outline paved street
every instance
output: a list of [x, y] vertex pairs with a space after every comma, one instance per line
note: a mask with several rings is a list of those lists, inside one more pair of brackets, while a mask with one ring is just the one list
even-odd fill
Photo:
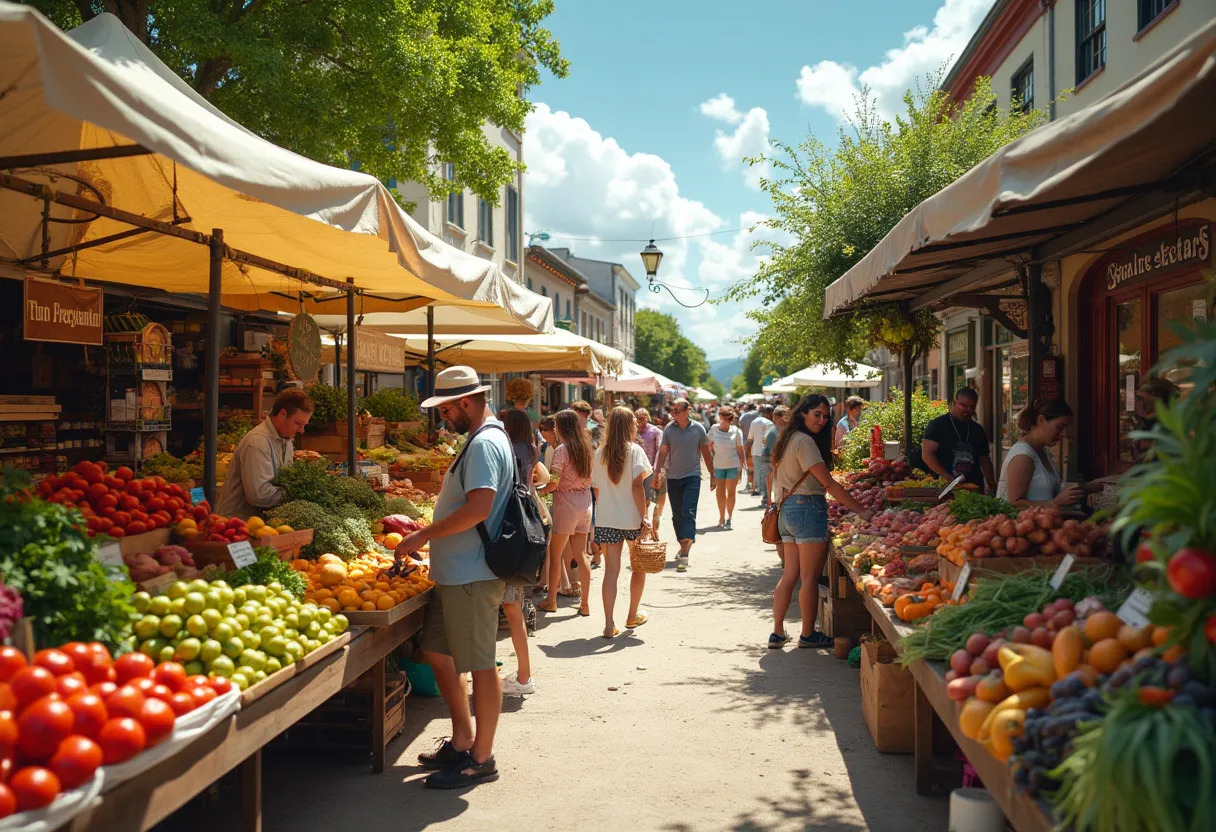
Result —
[[[390, 770], [374, 777], [360, 760], [267, 755], [265, 793], [267, 830], [401, 829], [674, 830], [940, 830], [946, 827], [946, 801], [914, 795], [911, 757], [876, 753], [860, 714], [858, 672], [826, 651], [766, 650], [771, 591], [779, 572], [773, 548], [759, 544], [757, 499], [743, 496], [731, 532], [708, 531], [698, 538], [687, 575], [669, 570], [650, 579], [643, 605], [652, 618], [632, 635], [609, 642], [601, 638], [600, 571], [593, 572], [592, 618], [577, 618], [573, 605], [543, 617], [531, 648], [539, 692], [526, 700], [507, 699], [495, 749], [502, 779], [461, 794], [424, 790], [415, 757], [449, 730], [441, 700], [414, 696], [407, 701], [406, 732], [389, 746]], [[515, 668], [509, 639], [503, 630], [499, 653], [508, 670]], [[787, 629], [798, 634], [796, 607]], [[707, 487], [700, 506], [713, 505]], [[623, 601], [618, 600], [618, 622], [624, 619]]]

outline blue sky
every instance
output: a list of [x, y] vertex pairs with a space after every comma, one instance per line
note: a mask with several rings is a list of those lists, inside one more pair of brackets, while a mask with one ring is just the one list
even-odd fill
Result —
[[[810, 132], [831, 144], [861, 83], [873, 87], [883, 111], [893, 113], [905, 88], [959, 54], [993, 0], [765, 0], [747, 5], [736, 2], [560, 0], [549, 22], [572, 66], [568, 79], [547, 78], [531, 95], [536, 105], [525, 139], [525, 158], [529, 166], [524, 192], [525, 230], [549, 229], [552, 246], [570, 246], [579, 255], [623, 262], [638, 279], [645, 279], [637, 253], [644, 243], [590, 241], [690, 235], [751, 226], [770, 212], [770, 200], [755, 186], [759, 171], [743, 166], [740, 158], [760, 152], [771, 137], [794, 144]], [[728, 285], [751, 276], [758, 262], [750, 242], [765, 235], [743, 231], [659, 243], [666, 254], [659, 278], [710, 289], [716, 298]], [[666, 296], [641, 292], [638, 301], [676, 314], [685, 330], [714, 360], [743, 352], [739, 340], [755, 331], [739, 304], [685, 310]]]

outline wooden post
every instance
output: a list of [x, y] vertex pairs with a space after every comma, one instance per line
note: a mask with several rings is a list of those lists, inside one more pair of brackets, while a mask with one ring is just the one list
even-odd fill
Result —
[[[427, 334], [427, 371], [428, 375], [427, 388], [427, 397], [433, 397], [435, 390], [435, 365], [434, 326], [434, 306], [429, 304], [426, 308]], [[433, 442], [437, 434], [437, 409], [428, 407], [428, 434]]]
[[242, 807], [242, 828], [244, 832], [262, 832], [262, 752], [260, 748], [240, 764], [241, 801]]
[[934, 713], [931, 702], [926, 696], [918, 683], [914, 683], [914, 763], [915, 789], [917, 794], [924, 795], [932, 793], [933, 771], [933, 727]]
[[386, 763], [385, 712], [386, 678], [385, 659], [381, 658], [375, 665], [373, 669], [372, 728], [372, 746], [373, 750], [372, 773], [382, 773]]
[[1041, 377], [1041, 359], [1051, 353], [1050, 343], [1055, 331], [1052, 307], [1052, 294], [1042, 280], [1042, 266], [1036, 263], [1028, 266], [1025, 273], [1027, 294], [1027, 312], [1026, 323], [1028, 346], [1028, 374], [1029, 392], [1028, 401], [1033, 404], [1039, 396]]
[[225, 251], [222, 229], [213, 229], [209, 244], [210, 260], [205, 367], [204, 413], [204, 492], [214, 511], [217, 503], [218, 410], [219, 406], [220, 343], [220, 315], [222, 280], [222, 267]]

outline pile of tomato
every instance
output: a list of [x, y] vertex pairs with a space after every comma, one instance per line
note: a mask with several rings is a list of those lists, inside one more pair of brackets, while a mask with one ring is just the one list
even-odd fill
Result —
[[88, 532], [92, 535], [104, 534], [113, 537], [122, 537], [171, 526], [187, 518], [202, 521], [210, 516], [210, 506], [204, 501], [192, 507], [188, 493], [178, 485], [168, 483], [160, 476], [136, 479], [131, 468], [119, 465], [111, 474], [105, 462], [80, 461], [70, 472], [43, 480], [38, 487], [39, 496], [49, 501], [77, 508], [85, 515]]
[[22, 653], [13, 647], [0, 647], [0, 817], [48, 806], [60, 793], [89, 782], [99, 766], [121, 764], [171, 736], [177, 718], [231, 690], [231, 683], [224, 678], [188, 677], [183, 666], [172, 661], [158, 665], [141, 653], [128, 653], [114, 660], [104, 644], [73, 642], [58, 648], [38, 651], [30, 664]]

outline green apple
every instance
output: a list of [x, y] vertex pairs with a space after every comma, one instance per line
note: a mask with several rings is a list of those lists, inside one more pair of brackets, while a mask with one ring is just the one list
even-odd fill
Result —
[[178, 661], [187, 662], [193, 661], [199, 657], [201, 650], [201, 642], [196, 638], [191, 637], [183, 640], [177, 645], [176, 652], [176, 657]]
[[208, 635], [210, 629], [202, 615], [196, 614], [192, 614], [185, 622], [186, 631], [192, 636], [202, 638]]
[[170, 614], [161, 618], [159, 628], [161, 635], [167, 639], [171, 638], [179, 632], [183, 626], [183, 622], [181, 616]]
[[210, 629], [210, 633], [212, 637], [221, 642], [225, 642], [231, 639], [237, 631], [226, 619], [220, 622]]
[[275, 637], [284, 635], [282, 629], [273, 625], [269, 625], [257, 631], [260, 638], [263, 642]]
[[337, 614], [332, 616], [332, 620], [336, 622], [341, 632], [344, 631], [349, 627], [349, 622], [346, 616], [342, 614]]
[[149, 604], [148, 613], [158, 616], [163, 616], [169, 614], [171, 606], [171, 599], [164, 595], [157, 595], [152, 598]]
[[265, 673], [272, 674], [282, 669], [282, 664], [278, 658], [271, 656], [266, 659]]
[[297, 661], [305, 654], [305, 650], [298, 640], [292, 639], [288, 639], [285, 646], [287, 652], [293, 659]]
[[173, 599], [170, 603], [170, 613], [176, 615], [184, 617], [189, 614], [186, 611], [185, 597]]
[[184, 597], [188, 591], [186, 583], [181, 581], [176, 581], [165, 588], [165, 593], [169, 598], [174, 600]]
[[209, 670], [212, 675], [223, 677], [229, 677], [235, 672], [236, 666], [232, 658], [222, 654], [211, 662]]
[[172, 645], [167, 645], [162, 648], [157, 656], [153, 657], [158, 663], [162, 663], [176, 660], [176, 650], [177, 648]]
[[243, 630], [240, 634], [240, 638], [245, 644], [248, 649], [258, 649], [260, 646], [261, 640], [259, 635], [250, 630]]
[[253, 682], [255, 684], [262, 681], [266, 679], [268, 675], [265, 670], [259, 670], [255, 672]]
[[238, 587], [233, 590], [233, 598], [232, 602], [235, 606], [240, 607], [248, 600], [248, 596], [245, 587]]
[[139, 652], [155, 659], [158, 657], [162, 649], [168, 644], [164, 638], [157, 637], [144, 640], [139, 646]]
[[284, 656], [287, 651], [287, 640], [282, 636], [276, 635], [269, 639], [263, 641], [261, 647], [263, 651], [270, 655], [280, 657]]
[[247, 649], [241, 655], [239, 659], [239, 664], [254, 671], [265, 669], [266, 659], [266, 655], [260, 651]]
[[257, 584], [251, 584], [246, 587], [245, 586], [247, 597], [260, 603], [265, 601], [267, 597], [267, 592], [265, 587]]
[[243, 640], [238, 637], [233, 637], [223, 642], [223, 651], [224, 655], [232, 659], [237, 659], [246, 648]]
[[246, 613], [238, 613], [233, 617], [239, 626], [239, 629], [249, 629], [252, 620]]
[[301, 622], [300, 616], [294, 612], [288, 612], [283, 617], [283, 623], [286, 628], [291, 629], [297, 629], [301, 627], [303, 622]]
[[210, 583], [201, 579], [193, 579], [186, 586], [188, 592], [204, 593], [211, 587]]
[[235, 604], [235, 591], [226, 584], [221, 583], [212, 584], [219, 590], [222, 604], [224, 607]]
[[327, 630], [324, 630], [318, 635], [317, 640], [322, 644], [326, 644], [334, 638], [334, 635]]
[[246, 690], [250, 684], [249, 678], [244, 673], [238, 670], [229, 675], [230, 680], [242, 691]]
[[153, 615], [145, 615], [134, 623], [132, 629], [134, 633], [140, 640], [144, 640], [152, 638], [159, 634], [160, 618]]
[[147, 613], [150, 607], [152, 598], [150, 594], [144, 591], [139, 591], [132, 596], [132, 603], [138, 613]]
[[314, 620], [315, 607], [311, 605], [303, 605], [300, 609], [296, 616], [298, 624], [294, 625], [303, 630], [307, 629]]
[[318, 607], [314, 613], [316, 620], [322, 624], [324, 624], [330, 620], [332, 616], [332, 612], [326, 607]]
[[221, 589], [212, 587], [204, 593], [206, 608], [218, 611], [222, 610], [226, 604]]
[[208, 638], [202, 644], [198, 659], [205, 663], [210, 664], [223, 655], [223, 644], [216, 639]]
[[276, 594], [280, 593], [284, 590], [282, 584], [277, 581], [273, 581], [266, 585], [266, 589], [269, 593]]
[[224, 620], [222, 614], [219, 609], [208, 607], [201, 614], [207, 625], [208, 631], [212, 631]]
[[205, 595], [200, 592], [189, 592], [184, 598], [184, 605], [187, 612], [191, 614], [197, 614], [202, 612], [207, 606]]
[[274, 625], [276, 620], [274, 616], [268, 613], [262, 613], [255, 618], [251, 624], [251, 628], [258, 631]]

